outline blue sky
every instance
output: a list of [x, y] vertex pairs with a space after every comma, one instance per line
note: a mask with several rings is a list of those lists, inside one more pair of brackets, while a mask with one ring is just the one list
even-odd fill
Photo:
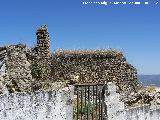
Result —
[[[0, 5], [0, 46], [19, 43], [24, 43], [32, 47], [36, 44], [36, 30], [39, 26], [47, 23], [51, 38], [51, 46], [52, 50], [61, 49], [85, 49], [110, 48], [116, 48], [122, 50], [127, 59], [129, 63], [133, 64], [137, 69], [139, 74], [160, 74], [160, 19], [160, 3], [157, 5], [133, 5], [135, 6], [127, 5], [114, 5], [106, 6], [93, 4], [87, 5], [81, 4], [86, 0], [1, 0]], [[129, 0], [134, 1], [136, 0]]]

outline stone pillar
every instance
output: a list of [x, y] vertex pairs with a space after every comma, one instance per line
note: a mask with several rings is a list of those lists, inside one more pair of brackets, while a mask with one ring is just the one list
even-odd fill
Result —
[[107, 89], [105, 93], [105, 101], [104, 101], [106, 109], [105, 107], [105, 118], [103, 119], [108, 120], [125, 120], [124, 104], [124, 103], [120, 101], [120, 95], [116, 92], [117, 88], [117, 87], [114, 83], [110, 82], [108, 82], [107, 85]]
[[36, 33], [37, 37], [37, 41], [38, 55], [43, 58], [47, 58], [50, 57], [50, 38], [47, 26], [45, 25], [42, 26], [38, 29]]

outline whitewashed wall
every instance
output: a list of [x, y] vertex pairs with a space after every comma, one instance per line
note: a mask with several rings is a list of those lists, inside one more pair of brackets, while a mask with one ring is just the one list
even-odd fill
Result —
[[143, 106], [136, 107], [129, 109], [125, 110], [125, 117], [124, 115], [125, 119], [126, 120], [160, 120], [160, 109], [152, 109], [154, 110], [150, 109], [150, 105], [145, 105]]
[[108, 88], [106, 92], [105, 101], [106, 108], [105, 115], [104, 115], [106, 120], [160, 120], [160, 106], [156, 106], [154, 109], [150, 106], [152, 105], [147, 105], [139, 106], [127, 109], [124, 108], [124, 103], [120, 101], [119, 96], [118, 92], [117, 94], [116, 92], [116, 88], [115, 84], [111, 83], [108, 83], [107, 88]]
[[30, 93], [22, 93], [4, 94], [0, 95], [0, 120], [72, 120], [73, 118], [73, 114], [72, 101], [74, 93], [74, 89], [71, 85], [70, 87], [62, 88], [64, 89], [59, 90], [44, 92], [45, 91]]

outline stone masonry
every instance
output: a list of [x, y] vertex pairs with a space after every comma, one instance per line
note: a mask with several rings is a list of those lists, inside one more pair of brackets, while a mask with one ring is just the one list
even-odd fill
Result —
[[56, 82], [64, 82], [70, 84], [81, 83], [79, 84], [86, 83], [103, 83], [113, 81], [119, 86], [121, 91], [125, 91], [126, 95], [132, 92], [136, 92], [138, 89], [137, 70], [132, 65], [128, 63], [125, 57], [121, 51], [113, 49], [88, 50], [67, 50], [57, 51], [51, 54], [50, 47], [50, 37], [47, 26], [43, 25], [38, 29], [36, 33], [37, 37], [37, 45], [33, 48], [28, 48], [24, 45], [12, 45], [0, 48], [1, 54], [0, 52], [1, 63], [0, 61], [1, 66], [0, 68], [2, 72], [0, 73], [3, 74], [5, 70], [6, 75], [2, 75], [0, 77], [6, 80], [0, 80], [2, 85], [9, 87], [6, 89], [14, 88], [15, 90], [11, 89], [10, 91], [21, 91], [29, 89], [28, 87], [31, 86], [31, 82], [35, 80], [34, 84], [39, 84], [39, 82], [47, 82], [51, 83]]
[[26, 54], [26, 46], [20, 44], [18, 45], [14, 45], [6, 46], [4, 50], [0, 51], [1, 57], [0, 64], [1, 62], [0, 73], [0, 81], [3, 86], [0, 91], [4, 91], [4, 88], [7, 89], [8, 92], [23, 91], [30, 91], [31, 89], [31, 84], [33, 80], [32, 77], [30, 68], [30, 64], [27, 59]]
[[50, 53], [50, 38], [48, 30], [46, 25], [41, 26], [39, 29], [38, 29], [36, 34], [37, 36], [37, 43], [38, 55], [42, 57], [43, 58], [49, 58], [51, 54]]

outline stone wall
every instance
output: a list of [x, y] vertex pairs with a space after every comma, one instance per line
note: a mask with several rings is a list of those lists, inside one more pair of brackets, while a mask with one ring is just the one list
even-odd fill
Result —
[[105, 101], [104, 102], [106, 106], [105, 112], [104, 116], [105, 120], [160, 120], [160, 105], [147, 105], [149, 104], [139, 106], [126, 108], [124, 107], [124, 103], [120, 101], [120, 95], [116, 92], [117, 86], [113, 83], [108, 83], [108, 89], [106, 91]]
[[18, 44], [16, 45], [12, 45], [1, 47], [0, 48], [0, 93], [4, 93], [8, 92], [12, 93], [17, 92], [28, 92], [38, 90], [40, 89], [43, 90], [49, 89], [50, 90], [57, 88], [60, 88], [66, 85], [64, 82], [57, 82], [50, 79], [55, 77], [50, 75], [50, 63], [48, 59], [47, 58], [39, 57], [37, 53], [32, 49], [26, 47], [26, 46], [22, 44]]
[[[26, 55], [27, 51], [26, 46], [21, 44], [17, 44], [19, 45], [12, 45], [4, 47], [6, 49], [1, 50], [0, 53], [0, 58], [1, 56], [0, 63], [0, 81], [7, 90], [7, 91], [11, 92], [18, 91], [31, 91], [31, 84], [33, 80], [32, 77], [31, 73], [30, 64], [27, 59]], [[1, 91], [3, 91], [3, 89], [0, 90]]]
[[[116, 50], [112, 49], [106, 50], [107, 49], [97, 50], [63, 50], [54, 52], [51, 56], [50, 45], [50, 38], [48, 30], [46, 25], [42, 25], [36, 32], [37, 38], [37, 45], [33, 48], [28, 48], [24, 45], [21, 44], [17, 45], [12, 45], [4, 47], [0, 47], [0, 85], [7, 87], [8, 90], [12, 92], [17, 91], [30, 91], [32, 84], [42, 82], [47, 82], [51, 83], [56, 82], [64, 82], [69, 84], [80, 83], [103, 83], [111, 81], [115, 81], [118, 86], [119, 86], [121, 91], [125, 91], [126, 93], [125, 95], [129, 94], [133, 91], [134, 93], [138, 89], [137, 72], [135, 68], [130, 64], [129, 64], [121, 51]], [[4, 88], [0, 88], [0, 91], [3, 91]], [[3, 74], [5, 70], [5, 75]]]
[[7, 91], [7, 89], [4, 82], [4, 77], [6, 74], [6, 61], [5, 61], [7, 54], [6, 47], [0, 47], [0, 93], [3, 93]]
[[54, 80], [67, 81], [67, 80], [72, 83], [103, 83], [111, 81], [115, 81], [116, 83], [121, 89], [122, 90], [130, 93], [132, 91], [136, 91], [138, 87], [137, 76], [137, 72], [135, 68], [130, 64], [126, 61], [126, 59], [123, 55], [123, 53], [117, 50], [111, 49], [107, 49], [103, 50], [78, 50], [70, 51], [64, 50], [57, 51], [53, 53], [52, 68], [52, 75]]
[[66, 87], [62, 89], [53, 91], [44, 91], [29, 93], [21, 93], [1, 94], [0, 97], [0, 120], [72, 120], [73, 118], [73, 113], [72, 102], [74, 91], [73, 93], [74, 89], [71, 85], [70, 87]]

